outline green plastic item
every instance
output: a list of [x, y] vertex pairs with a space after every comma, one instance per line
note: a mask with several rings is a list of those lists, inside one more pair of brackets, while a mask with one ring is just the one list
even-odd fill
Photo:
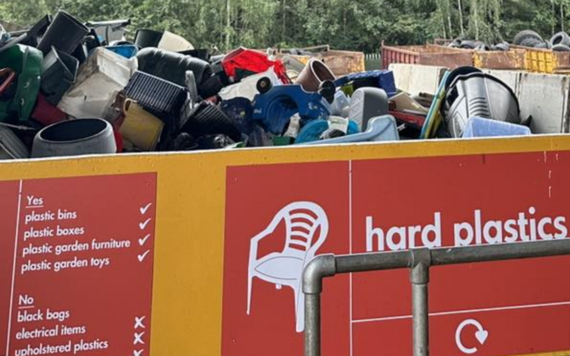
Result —
[[441, 108], [444, 103], [446, 94], [446, 85], [447, 79], [451, 73], [450, 71], [446, 71], [442, 80], [436, 93], [420, 135], [420, 139], [427, 139], [434, 138], [438, 129], [441, 124], [443, 119], [442, 117]]
[[276, 136], [273, 138], [273, 142], [274, 146], [286, 146], [291, 145], [293, 141], [291, 137], [281, 136]]
[[354, 88], [352, 84], [349, 84], [345, 85], [340, 88], [344, 93], [347, 97], [352, 97], [352, 96], [354, 93]]
[[[7, 99], [0, 100], [0, 122], [6, 121], [15, 118], [21, 121], [26, 121], [30, 116], [33, 110], [40, 90], [41, 72], [41, 65], [43, 60], [43, 56], [42, 52], [32, 47], [17, 44], [2, 53], [0, 57], [0, 68], [10, 68], [15, 71], [17, 76], [16, 89]], [[14, 90], [9, 88], [10, 91]]]

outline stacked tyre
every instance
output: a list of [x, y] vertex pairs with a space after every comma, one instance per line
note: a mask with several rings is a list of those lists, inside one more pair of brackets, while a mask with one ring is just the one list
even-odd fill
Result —
[[525, 30], [518, 33], [513, 40], [513, 44], [520, 46], [541, 49], [552, 49], [553, 51], [564, 52], [570, 52], [570, 36], [565, 32], [560, 32], [555, 34], [549, 41], [545, 41], [539, 34], [531, 30]]
[[448, 47], [452, 48], [467, 49], [481, 51], [509, 51], [510, 47], [509, 43], [505, 42], [498, 43], [494, 45], [490, 45], [481, 41], [456, 39], [450, 43]]

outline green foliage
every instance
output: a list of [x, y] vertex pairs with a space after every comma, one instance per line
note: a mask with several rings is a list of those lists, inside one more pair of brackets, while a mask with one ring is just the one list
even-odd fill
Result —
[[533, 29], [548, 38], [554, 33], [566, 28], [570, 10], [570, 0], [328, 0], [0, 0], [0, 19], [25, 26], [31, 25], [45, 14], [64, 9], [84, 21], [125, 18], [130, 18], [133, 23], [132, 29], [147, 28], [172, 31], [183, 36], [199, 47], [216, 46], [223, 50], [228, 42], [231, 48], [242, 46], [261, 49], [273, 46], [299, 47], [328, 44], [335, 48], [376, 52], [383, 41], [392, 44], [418, 44], [444, 37], [449, 38], [463, 37], [491, 42], [510, 39], [520, 30]]

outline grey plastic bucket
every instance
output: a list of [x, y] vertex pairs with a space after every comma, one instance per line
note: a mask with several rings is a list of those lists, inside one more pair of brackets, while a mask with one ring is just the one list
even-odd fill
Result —
[[448, 109], [445, 118], [448, 130], [452, 137], [461, 137], [464, 131], [468, 121], [472, 117], [479, 117], [516, 124], [521, 123], [519, 102], [512, 89], [499, 79], [489, 74], [475, 72], [470, 74], [457, 76], [449, 88], [446, 98], [446, 102]]
[[64, 121], [48, 126], [40, 131], [34, 139], [32, 154], [33, 158], [64, 156], [73, 156], [91, 154], [111, 154], [116, 153], [117, 148], [112, 126], [107, 121], [96, 118], [79, 119]]

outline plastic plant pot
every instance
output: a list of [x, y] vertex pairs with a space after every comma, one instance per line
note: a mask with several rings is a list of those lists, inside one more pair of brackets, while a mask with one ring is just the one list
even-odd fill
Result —
[[153, 75], [181, 86], [186, 86], [186, 71], [192, 71], [194, 75], [197, 84], [199, 88], [203, 81], [212, 75], [211, 68], [208, 62], [195, 58], [177, 53], [156, 48], [146, 48], [138, 52], [136, 56], [138, 60], [139, 65], [138, 69], [143, 72]]
[[158, 31], [147, 29], [141, 29], [136, 32], [135, 37], [135, 43], [138, 47], [142, 48], [153, 47], [157, 47], [161, 40], [164, 33]]
[[60, 122], [46, 127], [39, 132], [34, 139], [32, 154], [32, 158], [85, 155], [90, 154], [112, 154], [117, 152], [117, 148], [112, 126], [107, 121], [96, 118], [85, 118]]
[[65, 53], [72, 53], [79, 45], [84, 37], [89, 33], [89, 29], [83, 24], [69, 14], [63, 11], [59, 11], [54, 18], [38, 45], [38, 49], [45, 55], [51, 50], [52, 46]]
[[297, 79], [296, 84], [300, 84], [303, 88], [305, 90], [309, 92], [317, 92], [322, 82], [327, 81], [325, 80], [335, 81], [336, 78], [332, 72], [322, 61], [312, 58], [310, 60]]
[[41, 91], [45, 94], [47, 101], [53, 105], [57, 106], [64, 94], [70, 87], [75, 82], [79, 66], [79, 61], [74, 57], [58, 50], [54, 46], [52, 49], [44, 59], [42, 65]]

